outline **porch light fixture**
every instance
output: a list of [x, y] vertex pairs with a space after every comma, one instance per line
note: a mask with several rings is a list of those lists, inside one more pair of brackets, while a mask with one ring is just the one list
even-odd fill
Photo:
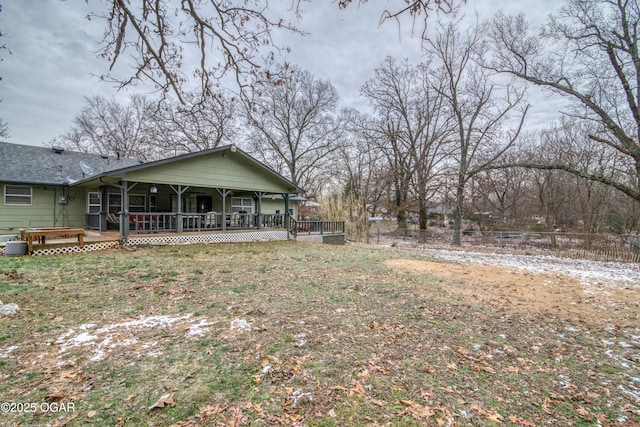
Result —
[[156, 194], [158, 191], [158, 189], [156, 185], [155, 184], [151, 184], [153, 185], [149, 188], [149, 193], [154, 194]]

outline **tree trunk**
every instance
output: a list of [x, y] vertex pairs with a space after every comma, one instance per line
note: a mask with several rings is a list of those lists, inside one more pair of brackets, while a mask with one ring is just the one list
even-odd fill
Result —
[[426, 243], [427, 227], [428, 217], [426, 203], [425, 199], [420, 199], [419, 202], [419, 243]]
[[462, 175], [458, 179], [458, 183], [456, 193], [456, 201], [454, 215], [454, 231], [452, 241], [452, 246], [461, 246], [461, 239], [462, 219], [463, 215], [464, 193], [464, 179]]
[[399, 189], [396, 192], [396, 200], [397, 216], [397, 232], [406, 234], [408, 227], [407, 223], [406, 210], [406, 201], [407, 197], [405, 192]]

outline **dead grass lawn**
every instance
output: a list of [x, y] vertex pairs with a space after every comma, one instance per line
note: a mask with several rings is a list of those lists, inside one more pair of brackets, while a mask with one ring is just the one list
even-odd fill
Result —
[[[335, 426], [344, 425], [637, 425], [640, 421], [640, 333], [636, 319], [638, 295], [619, 291], [616, 310], [599, 308], [597, 296], [581, 294], [579, 282], [489, 267], [456, 265], [428, 260], [423, 254], [406, 250], [348, 245], [341, 247], [284, 242], [251, 244], [175, 246], [44, 258], [0, 258], [0, 300], [22, 307], [17, 316], [0, 318], [0, 402], [37, 404], [36, 413], [4, 412], [0, 424], [21, 426], [150, 425], [200, 426], [281, 425]], [[65, 407], [66, 411], [41, 411], [47, 407]]]

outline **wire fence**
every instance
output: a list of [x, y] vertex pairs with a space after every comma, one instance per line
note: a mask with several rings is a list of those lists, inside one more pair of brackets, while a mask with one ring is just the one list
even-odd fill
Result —
[[[599, 261], [612, 261], [640, 263], [640, 236], [636, 234], [621, 235], [617, 234], [595, 234], [564, 232], [495, 231], [464, 230], [461, 234], [461, 243], [463, 248], [488, 248], [539, 253], [546, 253], [554, 255], [579, 259], [589, 259]], [[369, 227], [366, 236], [366, 243], [375, 244], [408, 245], [430, 245], [445, 246], [451, 244], [454, 231], [446, 228], [437, 228], [422, 230], [415, 228], [400, 230], [393, 226], [378, 225]], [[351, 237], [347, 228], [347, 239]]]

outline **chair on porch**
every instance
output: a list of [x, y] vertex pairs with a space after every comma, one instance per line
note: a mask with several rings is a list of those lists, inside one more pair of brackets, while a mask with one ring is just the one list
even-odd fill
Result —
[[207, 212], [204, 216], [204, 227], [209, 229], [216, 228], [218, 227], [217, 222], [217, 213], [214, 211], [210, 211], [212, 212]]
[[130, 219], [133, 223], [135, 232], [139, 232], [150, 231], [150, 215], [142, 214], [130, 214]]

